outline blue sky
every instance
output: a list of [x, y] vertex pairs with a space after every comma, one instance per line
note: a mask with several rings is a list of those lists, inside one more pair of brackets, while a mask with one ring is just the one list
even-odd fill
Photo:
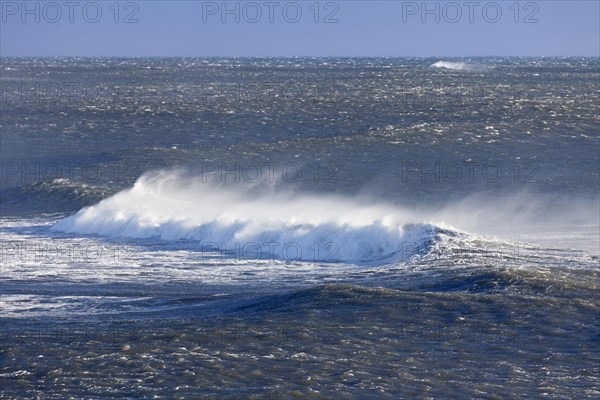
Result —
[[0, 56], [376, 56], [600, 56], [600, 1], [454, 1], [429, 1], [425, 2], [344, 0], [336, 1], [278, 1], [272, 0], [244, 1], [113, 1], [32, 1], [24, 2], [0, 0]]

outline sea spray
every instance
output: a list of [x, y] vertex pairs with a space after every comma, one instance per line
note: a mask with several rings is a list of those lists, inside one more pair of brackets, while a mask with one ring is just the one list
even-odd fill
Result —
[[202, 251], [215, 250], [234, 252], [242, 257], [313, 261], [340, 261], [361, 262], [393, 258], [401, 260], [423, 250], [437, 235], [438, 226], [420, 221], [408, 210], [379, 204], [363, 204], [356, 199], [347, 199], [330, 195], [300, 195], [285, 191], [257, 194], [253, 185], [233, 185], [227, 186], [204, 182], [199, 177], [187, 175], [178, 169], [145, 173], [132, 188], [124, 190], [59, 222], [54, 226], [55, 230], [73, 233], [135, 238], [158, 238], [169, 241], [195, 241]]

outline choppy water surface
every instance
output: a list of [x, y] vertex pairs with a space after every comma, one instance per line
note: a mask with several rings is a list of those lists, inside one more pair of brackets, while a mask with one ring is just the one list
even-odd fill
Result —
[[592, 399], [600, 397], [599, 356], [599, 213], [598, 58], [365, 59], [3, 59], [0, 66], [2, 186], [0, 200], [2, 335], [0, 374], [2, 397], [9, 398], [404, 398], [539, 398]]

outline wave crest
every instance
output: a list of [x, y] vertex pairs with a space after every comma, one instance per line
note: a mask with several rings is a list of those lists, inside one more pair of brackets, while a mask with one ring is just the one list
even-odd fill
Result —
[[439, 61], [429, 66], [432, 68], [440, 68], [452, 70], [463, 71], [472, 71], [476, 72], [485, 71], [491, 69], [491, 67], [478, 64], [467, 63], [463, 62]]
[[363, 204], [359, 201], [330, 196], [312, 196], [281, 192], [257, 192], [256, 187], [238, 186], [234, 188], [207, 184], [197, 177], [191, 177], [177, 171], [163, 171], [143, 175], [131, 189], [124, 190], [55, 224], [54, 229], [72, 233], [137, 238], [158, 238], [168, 241], [190, 240], [203, 251], [218, 250], [246, 258], [266, 258], [323, 262], [343, 261], [348, 262], [369, 262], [401, 260], [424, 251], [439, 236], [441, 227], [427, 223], [412, 223], [410, 211], [382, 205]]

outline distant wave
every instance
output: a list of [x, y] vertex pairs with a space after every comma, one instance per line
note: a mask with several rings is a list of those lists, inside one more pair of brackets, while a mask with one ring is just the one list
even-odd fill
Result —
[[441, 68], [453, 70], [464, 71], [483, 71], [487, 70], [492, 69], [492, 67], [479, 64], [475, 64], [462, 62], [439, 61], [429, 66], [432, 68]]
[[53, 228], [64, 232], [134, 238], [158, 238], [168, 241], [192, 241], [203, 251], [217, 250], [234, 253], [234, 256], [322, 262], [369, 262], [402, 260], [421, 252], [432, 244], [444, 229], [433, 224], [421, 222], [413, 223], [411, 213], [387, 206], [366, 204], [337, 197], [300, 195], [261, 191], [259, 195], [251, 188], [242, 187], [228, 188], [204, 183], [198, 178], [171, 171], [144, 174], [131, 189], [124, 190], [57, 223]]

